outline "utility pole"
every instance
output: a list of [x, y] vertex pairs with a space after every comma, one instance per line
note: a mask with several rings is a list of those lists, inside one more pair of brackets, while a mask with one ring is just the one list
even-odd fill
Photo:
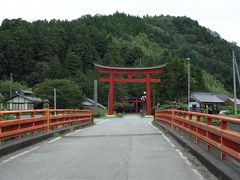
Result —
[[236, 58], [236, 55], [235, 58], [235, 62], [236, 72], [238, 79], [238, 80], [239, 84], [238, 82], [239, 86], [240, 86], [240, 75], [238, 66]]
[[234, 97], [234, 114], [237, 114], [237, 110], [236, 97], [236, 79], [235, 64], [235, 56], [234, 47], [236, 46], [233, 46], [232, 55], [233, 70], [233, 83]]
[[57, 107], [56, 100], [56, 88], [54, 88], [54, 107], [55, 111]]
[[94, 80], [94, 108], [97, 109], [97, 103], [98, 105], [97, 98], [97, 80]]
[[13, 80], [12, 73], [10, 73], [10, 89], [9, 87], [10, 91], [10, 97], [12, 97], [12, 84]]
[[188, 63], [188, 112], [190, 112], [190, 58], [186, 58], [186, 60]]

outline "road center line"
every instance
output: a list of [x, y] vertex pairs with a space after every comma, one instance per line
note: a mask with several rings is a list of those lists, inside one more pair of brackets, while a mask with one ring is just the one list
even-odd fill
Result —
[[21, 153], [11, 157], [1, 162], [5, 163], [10, 161], [21, 156], [23, 156], [23, 155], [28, 153], [34, 150], [39, 148], [41, 146], [36, 146], [38, 147], [35, 147], [31, 149], [24, 151]]

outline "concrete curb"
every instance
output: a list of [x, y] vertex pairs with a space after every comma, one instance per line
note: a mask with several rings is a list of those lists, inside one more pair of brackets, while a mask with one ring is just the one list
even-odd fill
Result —
[[19, 140], [14, 141], [4, 144], [0, 145], [0, 157], [1, 157], [19, 150], [35, 144], [45, 140], [53, 137], [53, 134], [57, 133], [62, 134], [66, 133], [71, 129], [78, 129], [82, 127], [93, 125], [93, 123], [91, 122], [89, 123], [85, 123], [80, 125], [76, 125], [63, 128], [54, 130], [48, 133], [45, 133], [41, 134], [31, 137], [23, 138]]
[[178, 133], [173, 130], [162, 124], [156, 123], [158, 122], [153, 121], [153, 125], [154, 124], [163, 128], [167, 130], [179, 143], [181, 145], [188, 148], [189, 149], [191, 154], [192, 154], [211, 172], [219, 179], [224, 180], [239, 180], [240, 174], [240, 169], [236, 169], [229, 166], [228, 164], [212, 155], [213, 154], [208, 153], [202, 148], [190, 141], [185, 138], [181, 138]]

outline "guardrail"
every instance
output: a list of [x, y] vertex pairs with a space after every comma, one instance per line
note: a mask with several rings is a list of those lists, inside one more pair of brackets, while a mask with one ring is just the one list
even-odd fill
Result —
[[[67, 126], [88, 124], [92, 123], [92, 112], [89, 110], [55, 109], [57, 110], [51, 109], [42, 109], [38, 110], [34, 110], [12, 111], [0, 111], [0, 143], [7, 139], [13, 138], [14, 139], [19, 139], [24, 136], [30, 135], [32, 136], [36, 133], [43, 133]], [[9, 118], [9, 120], [5, 120]]]
[[195, 144], [201, 144], [202, 141], [206, 146], [206, 150], [210, 151], [212, 147], [220, 152], [220, 156], [221, 160], [225, 160], [228, 156], [236, 160], [240, 161], [240, 132], [234, 130], [230, 128], [229, 124], [235, 124], [236, 126], [240, 126], [240, 120], [238, 119], [220, 116], [200, 113], [191, 112], [176, 110], [156, 110], [155, 117], [154, 121], [158, 124], [162, 124], [182, 134], [186, 134], [190, 140], [195, 140]]

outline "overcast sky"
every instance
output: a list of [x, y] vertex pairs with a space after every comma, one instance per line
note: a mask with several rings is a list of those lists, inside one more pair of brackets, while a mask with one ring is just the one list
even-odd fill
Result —
[[146, 15], [158, 15], [187, 16], [199, 22], [199, 24], [219, 33], [221, 37], [229, 41], [236, 41], [240, 46], [240, 0], [114, 0], [43, 0], [0, 0], [0, 23], [4, 19], [21, 18], [28, 21], [32, 21], [40, 19], [45, 19], [50, 20], [54, 18], [63, 20], [67, 19], [70, 20], [75, 19], [83, 15], [90, 14], [92, 15], [99, 14], [105, 15], [112, 14], [117, 11], [133, 15], [137, 15], [141, 16]]

